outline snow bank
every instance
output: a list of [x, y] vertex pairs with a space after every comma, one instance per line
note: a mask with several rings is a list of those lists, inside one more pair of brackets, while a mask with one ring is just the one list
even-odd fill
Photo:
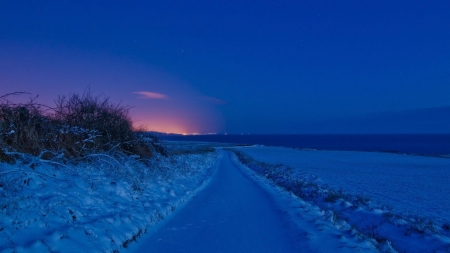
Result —
[[236, 148], [244, 154], [238, 152], [240, 160], [254, 171], [323, 211], [339, 224], [343, 222], [350, 225], [353, 230], [370, 238], [380, 251], [395, 252], [450, 252], [449, 201], [447, 197], [450, 190], [447, 180], [450, 175], [450, 159], [410, 156], [395, 154], [359, 152], [297, 150], [294, 149], [267, 147]]
[[106, 154], [92, 154], [87, 162], [67, 164], [39, 160], [35, 157], [24, 155], [22, 160], [15, 165], [0, 163], [0, 252], [115, 252], [127, 246], [143, 233], [151, 226], [157, 223], [177, 208], [180, 204], [189, 200], [207, 181], [213, 170], [218, 154], [217, 152], [207, 152], [199, 154], [185, 154], [166, 157], [159, 156], [144, 163], [127, 156], [112, 157]]

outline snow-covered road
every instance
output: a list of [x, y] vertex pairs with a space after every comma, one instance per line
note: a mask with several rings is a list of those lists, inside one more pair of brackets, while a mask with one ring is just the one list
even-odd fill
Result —
[[299, 252], [299, 249], [295, 249], [293, 235], [290, 231], [289, 225], [266, 192], [254, 182], [242, 174], [239, 169], [230, 159], [230, 153], [225, 152], [218, 168], [209, 185], [185, 206], [166, 221], [150, 230], [148, 234], [139, 239], [134, 245], [130, 245], [129, 251], [137, 252], [276, 252]]

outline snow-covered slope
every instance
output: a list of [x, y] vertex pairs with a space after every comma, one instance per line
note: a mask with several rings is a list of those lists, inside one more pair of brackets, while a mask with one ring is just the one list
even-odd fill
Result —
[[92, 154], [88, 162], [65, 164], [40, 160], [34, 157], [24, 155], [21, 161], [13, 165], [0, 162], [0, 252], [114, 252], [126, 247], [149, 227], [157, 223], [183, 203], [190, 199], [208, 180], [214, 168], [218, 152], [205, 152], [205, 153], [174, 155], [167, 158], [160, 156], [151, 159], [145, 164], [127, 156], [114, 157], [104, 154]]

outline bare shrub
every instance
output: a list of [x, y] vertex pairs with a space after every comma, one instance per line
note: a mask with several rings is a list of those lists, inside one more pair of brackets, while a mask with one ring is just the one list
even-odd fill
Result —
[[14, 95], [21, 95], [26, 93], [20, 92], [3, 95], [0, 98], [0, 132], [1, 136], [0, 141], [1, 154], [0, 156], [3, 161], [10, 162], [14, 160], [12, 156], [6, 154], [9, 147], [15, 151], [29, 153], [36, 155], [40, 154], [45, 149], [52, 148], [51, 138], [54, 127], [52, 120], [44, 115], [48, 109], [47, 107], [37, 104], [33, 98], [27, 103], [16, 104], [11, 102], [7, 97]]
[[22, 92], [6, 94], [0, 97], [0, 161], [14, 162], [13, 152], [23, 152], [38, 156], [43, 159], [50, 159], [61, 154], [65, 157], [83, 157], [94, 152], [122, 152], [129, 155], [136, 155], [140, 158], [150, 158], [155, 151], [163, 154], [164, 148], [154, 143], [144, 141], [133, 129], [128, 107], [110, 102], [108, 97], [100, 96], [93, 96], [89, 90], [80, 95], [74, 94], [67, 96], [60, 96], [55, 102], [56, 108], [50, 108], [36, 103], [33, 98], [27, 103], [16, 104], [8, 100], [10, 96], [27, 94]]
[[66, 125], [79, 127], [84, 129], [95, 130], [99, 131], [101, 138], [97, 141], [101, 141], [101, 145], [113, 145], [116, 143], [125, 143], [133, 139], [132, 122], [129, 116], [129, 108], [121, 105], [111, 103], [108, 98], [100, 96], [93, 96], [89, 91], [87, 91], [81, 95], [73, 94], [67, 97], [65, 96], [60, 96], [55, 102], [56, 106], [55, 111], [54, 118], [62, 124]]

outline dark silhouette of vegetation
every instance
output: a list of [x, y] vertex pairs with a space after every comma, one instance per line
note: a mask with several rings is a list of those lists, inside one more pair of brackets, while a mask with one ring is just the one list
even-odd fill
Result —
[[149, 138], [142, 132], [133, 131], [132, 123], [129, 113], [129, 107], [110, 102], [109, 98], [102, 96], [93, 96], [88, 89], [82, 95], [76, 94], [58, 97], [55, 102], [55, 109], [37, 103], [34, 98], [26, 103], [14, 103], [9, 99], [14, 96], [28, 94], [24, 92], [17, 92], [0, 96], [0, 161], [13, 162], [18, 152], [31, 154], [47, 160], [57, 157], [66, 158], [75, 158], [84, 157], [95, 152], [107, 152], [113, 155], [116, 151], [142, 159], [149, 158], [156, 152], [166, 156], [166, 151], [154, 137]]

